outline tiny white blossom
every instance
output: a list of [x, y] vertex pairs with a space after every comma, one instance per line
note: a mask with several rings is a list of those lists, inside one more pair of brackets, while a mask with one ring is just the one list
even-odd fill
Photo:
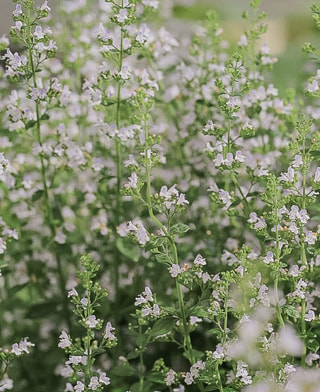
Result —
[[104, 338], [107, 339], [111, 340], [111, 341], [116, 339], [116, 336], [111, 332], [115, 330], [114, 326], [113, 328], [111, 322], [107, 322], [107, 324], [105, 330]]

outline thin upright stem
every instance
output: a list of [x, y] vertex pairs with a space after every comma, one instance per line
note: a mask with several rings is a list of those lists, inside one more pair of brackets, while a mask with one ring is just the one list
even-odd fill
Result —
[[[145, 144], [144, 153], [146, 176], [146, 196], [147, 200], [148, 212], [150, 217], [161, 230], [168, 239], [171, 249], [174, 264], [179, 264], [177, 249], [176, 245], [174, 240], [168, 231], [165, 227], [154, 214], [153, 209], [151, 195], [151, 175], [150, 171], [151, 169], [150, 156], [149, 141], [148, 118], [147, 112], [144, 117]], [[182, 326], [183, 330], [184, 340], [183, 346], [189, 360], [191, 364], [195, 364], [195, 360], [190, 334], [187, 319], [181, 284], [176, 280], [176, 289]], [[204, 391], [204, 388], [201, 382], [197, 382], [200, 392]]]

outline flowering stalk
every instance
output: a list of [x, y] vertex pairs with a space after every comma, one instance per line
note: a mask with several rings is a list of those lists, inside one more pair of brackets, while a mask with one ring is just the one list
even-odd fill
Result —
[[[144, 130], [145, 145], [144, 146], [144, 161], [146, 172], [146, 200], [148, 208], [148, 212], [150, 217], [156, 224], [168, 240], [170, 244], [173, 260], [173, 264], [179, 265], [177, 249], [174, 239], [171, 234], [167, 229], [154, 214], [151, 196], [151, 175], [150, 171], [151, 167], [151, 146], [149, 146], [149, 142], [150, 138], [148, 121], [150, 116], [149, 111], [152, 105], [152, 101], [148, 102], [147, 98], [141, 91], [140, 102], [142, 103], [141, 107]], [[181, 284], [176, 279], [176, 289], [179, 305], [180, 315], [183, 327], [184, 342], [183, 347], [192, 366], [195, 362], [195, 359], [188, 325]], [[205, 391], [201, 382], [197, 382], [200, 391]]]

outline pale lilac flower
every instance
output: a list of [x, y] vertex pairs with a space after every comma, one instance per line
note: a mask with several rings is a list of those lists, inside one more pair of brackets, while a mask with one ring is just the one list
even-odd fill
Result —
[[129, 156], [129, 159], [125, 161], [124, 162], [124, 166], [127, 167], [131, 165], [134, 166], [138, 166], [138, 164], [135, 159], [133, 155], [131, 153]]
[[88, 298], [84, 297], [82, 299], [81, 297], [80, 303], [85, 307], [87, 307], [88, 303]]
[[42, 32], [42, 27], [40, 26], [36, 26], [35, 29], [34, 34], [33, 32], [33, 36], [40, 40], [41, 39], [43, 39], [45, 35], [43, 31]]
[[267, 252], [266, 258], [265, 256], [263, 259], [264, 263], [269, 264], [272, 262], [274, 262], [274, 255], [272, 251], [271, 251]]
[[249, 216], [249, 219], [246, 221], [249, 223], [256, 223], [258, 220], [259, 219], [256, 213], [255, 212], [251, 212]]
[[0, 392], [13, 389], [13, 380], [9, 378], [7, 374], [5, 374], [0, 381]]
[[238, 46], [243, 47], [244, 47], [248, 46], [248, 42], [247, 38], [245, 34], [243, 34], [240, 38], [239, 43], [238, 41]]
[[124, 23], [127, 19], [128, 21], [128, 11], [125, 9], [120, 9], [119, 14], [115, 15], [115, 16], [119, 23]]
[[77, 392], [83, 392], [85, 390], [85, 386], [81, 381], [77, 381], [76, 385], [74, 387], [74, 391]]
[[130, 78], [131, 72], [127, 66], [123, 66], [121, 70], [118, 75], [124, 80], [128, 80]]
[[65, 331], [62, 331], [59, 337], [60, 341], [58, 345], [58, 347], [62, 348], [63, 349], [67, 348], [71, 346], [71, 342], [68, 335]]
[[175, 376], [176, 372], [172, 369], [170, 369], [167, 373], [166, 375], [165, 382], [167, 386], [169, 386], [175, 383]]
[[316, 243], [317, 237], [317, 233], [315, 233], [311, 231], [307, 231], [305, 234], [305, 242], [309, 244], [310, 245], [314, 245]]
[[285, 354], [295, 356], [299, 356], [302, 354], [303, 350], [303, 344], [301, 340], [298, 336], [296, 332], [292, 326], [286, 325], [280, 329], [278, 337], [277, 342], [276, 348], [278, 353], [283, 354]]
[[206, 265], [206, 261], [199, 253], [194, 260], [193, 263], [196, 265]]
[[320, 167], [317, 167], [314, 178], [314, 182], [316, 183], [320, 182]]
[[66, 243], [66, 239], [67, 237], [63, 232], [61, 229], [57, 229], [55, 237], [54, 236], [54, 241], [55, 241], [60, 244], [64, 244]]
[[202, 318], [200, 318], [196, 316], [190, 316], [190, 325], [194, 325], [198, 323], [202, 322]]
[[254, 228], [254, 229], [258, 230], [259, 229], [263, 229], [267, 227], [267, 225], [264, 218], [262, 217], [257, 219], [259, 220], [255, 223]]
[[190, 372], [186, 372], [185, 375], [183, 375], [185, 383], [188, 385], [191, 385], [192, 384], [194, 380]]
[[67, 298], [68, 296], [68, 298], [73, 296], [77, 296], [79, 295], [75, 288], [72, 288], [68, 293]]
[[150, 240], [150, 238], [146, 230], [143, 226], [139, 226], [136, 231], [135, 234], [139, 243], [139, 244], [144, 245]]
[[286, 173], [281, 173], [280, 177], [280, 181], [292, 183], [294, 181], [294, 177], [295, 173], [293, 168], [291, 167], [292, 166], [288, 167], [288, 172]]
[[13, 16], [17, 18], [18, 17], [21, 15], [22, 15], [22, 11], [21, 4], [19, 3], [15, 5], [17, 6], [16, 7], [14, 11], [12, 12]]
[[134, 305], [137, 306], [141, 304], [143, 304], [149, 302], [153, 302], [154, 300], [151, 289], [149, 287], [145, 287], [145, 289], [142, 294], [141, 294], [137, 297], [136, 297]]
[[116, 339], [116, 336], [111, 332], [115, 330], [114, 326], [113, 328], [111, 322], [107, 322], [107, 324], [105, 330], [104, 338], [107, 339], [111, 340], [112, 341]]
[[247, 370], [248, 366], [245, 362], [242, 361], [238, 361], [237, 364], [237, 371], [235, 376], [241, 379], [240, 380], [240, 381], [247, 385], [251, 384], [252, 383], [252, 379]]
[[309, 310], [305, 315], [305, 321], [309, 322], [315, 320], [315, 312], [313, 310]]
[[313, 79], [311, 83], [308, 83], [307, 87], [307, 91], [310, 93], [315, 93], [319, 91], [319, 84], [318, 80], [314, 79]]
[[22, 350], [19, 347], [18, 343], [14, 343], [11, 348], [11, 352], [17, 356], [20, 356], [22, 354]]
[[224, 351], [223, 347], [220, 343], [216, 346], [216, 350], [215, 350], [212, 355], [214, 359], [220, 359], [224, 358], [225, 354], [224, 356]]
[[99, 369], [98, 368], [97, 372], [99, 375], [99, 381], [101, 384], [108, 385], [110, 384], [110, 378], [106, 376], [106, 373], [102, 371]]
[[80, 356], [70, 355], [68, 361], [65, 362], [66, 365], [77, 365], [81, 364], [85, 365], [87, 362], [87, 357], [85, 356]]
[[157, 0], [142, 0], [142, 4], [151, 8], [157, 9], [158, 7], [159, 1]]
[[97, 317], [94, 315], [90, 315], [86, 321], [85, 324], [90, 328], [94, 328], [98, 325], [99, 321], [100, 320], [95, 318]]
[[222, 189], [219, 189], [219, 198], [224, 205], [223, 209], [225, 210], [229, 208], [232, 203], [231, 202], [231, 197], [229, 192]]
[[319, 354], [315, 353], [309, 353], [306, 357], [306, 363], [308, 366], [312, 366], [313, 365], [313, 361], [317, 361], [320, 357]]
[[183, 272], [183, 268], [182, 268], [177, 264], [172, 264], [169, 269], [169, 274], [170, 272], [171, 277], [175, 278], [176, 277]]
[[52, 9], [48, 6], [48, 2], [49, 1], [45, 0], [41, 6], [40, 9], [41, 11], [45, 11], [50, 12], [51, 10]]
[[295, 155], [294, 162], [293, 160], [292, 166], [296, 168], [302, 165], [303, 165], [303, 160], [301, 155]]
[[0, 237], [0, 254], [4, 254], [4, 253], [6, 249], [6, 243], [4, 239]]
[[94, 376], [90, 378], [90, 381], [88, 387], [92, 390], [94, 391], [98, 389], [100, 386], [99, 380], [97, 376]]

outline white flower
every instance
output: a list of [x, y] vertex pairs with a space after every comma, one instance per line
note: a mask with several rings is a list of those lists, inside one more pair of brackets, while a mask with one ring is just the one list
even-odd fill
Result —
[[74, 387], [74, 391], [77, 392], [83, 392], [85, 390], [85, 386], [81, 381], [77, 381], [76, 385]]
[[172, 264], [169, 269], [169, 274], [170, 272], [171, 277], [175, 278], [176, 277], [183, 272], [183, 269], [177, 264]]
[[95, 315], [90, 315], [86, 321], [85, 324], [90, 328], [95, 328], [99, 322], [99, 320], [98, 318], [97, 320]]
[[316, 183], [320, 182], [320, 167], [317, 167], [314, 178], [314, 182]]
[[206, 261], [199, 253], [194, 260], [193, 263], [196, 265], [206, 265]]
[[91, 377], [88, 387], [92, 390], [94, 391], [98, 389], [100, 386], [99, 380], [97, 376], [92, 376], [94, 377]]
[[286, 325], [280, 329], [276, 344], [276, 349], [279, 354], [284, 354], [294, 356], [299, 356], [302, 354], [303, 350], [303, 344], [301, 340], [296, 333], [296, 332], [292, 326]]
[[55, 237], [54, 236], [54, 241], [55, 241], [60, 244], [64, 244], [66, 243], [66, 239], [67, 237], [63, 232], [61, 229], [57, 229]]
[[137, 188], [138, 178], [136, 173], [134, 171], [128, 179], [129, 181], [127, 185], [128, 187], [136, 189]]
[[202, 319], [196, 316], [190, 316], [190, 325], [194, 325], [200, 322], [202, 322]]
[[292, 164], [292, 166], [296, 168], [297, 167], [301, 166], [303, 164], [303, 160], [301, 155], [295, 155], [295, 158]]
[[288, 172], [286, 173], [281, 173], [280, 177], [280, 181], [286, 182], [290, 182], [290, 183], [294, 181], [294, 175], [295, 173], [293, 168], [292, 167], [288, 167]]
[[58, 347], [62, 348], [63, 349], [71, 346], [71, 342], [68, 335], [65, 331], [62, 331], [59, 337], [60, 341], [58, 345]]
[[305, 234], [305, 242], [309, 244], [310, 245], [316, 244], [315, 243], [317, 239], [317, 233], [315, 233], [311, 231], [307, 231]]
[[16, 8], [15, 9], [12, 13], [14, 17], [19, 17], [19, 15], [22, 15], [22, 11], [21, 4], [17, 3], [19, 4], [16, 4]]
[[173, 384], [174, 384], [175, 380], [175, 376], [176, 372], [172, 369], [170, 369], [167, 373], [166, 375], [165, 382], [167, 386], [169, 386]]
[[110, 384], [110, 378], [108, 377], [106, 377], [106, 373], [102, 371], [99, 369], [98, 368], [97, 372], [99, 375], [99, 381], [101, 384], [108, 385]]
[[313, 310], [309, 310], [305, 315], [305, 320], [309, 322], [315, 320], [315, 312]]
[[104, 338], [107, 339], [111, 340], [111, 341], [116, 339], [116, 336], [111, 332], [115, 330], [114, 326], [113, 328], [111, 322], [107, 322], [107, 324], [105, 330]]
[[269, 251], [268, 253], [267, 251], [267, 256], [263, 258], [264, 263], [269, 264], [270, 262], [274, 262], [274, 257], [273, 252]]
[[120, 9], [119, 14], [115, 15], [115, 16], [119, 23], [122, 23], [126, 21], [127, 19], [128, 21], [128, 13], [127, 9]]
[[68, 292], [67, 297], [69, 298], [73, 296], [78, 296], [78, 293], [75, 288], [73, 288]]
[[5, 374], [0, 381], [0, 392], [13, 389], [13, 380], [9, 378], [7, 374]]
[[157, 9], [158, 7], [159, 1], [157, 0], [142, 0], [142, 4], [151, 8]]
[[65, 362], [66, 365], [79, 365], [80, 363], [84, 365], [87, 363], [87, 357], [85, 356], [77, 356], [71, 355], [68, 360], [68, 361]]

